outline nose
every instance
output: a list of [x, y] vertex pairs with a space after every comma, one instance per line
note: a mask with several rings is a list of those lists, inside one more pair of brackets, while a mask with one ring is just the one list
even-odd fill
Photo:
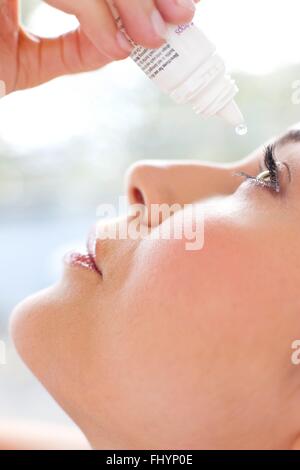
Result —
[[229, 165], [197, 162], [148, 161], [144, 161], [134, 165], [128, 170], [126, 181], [128, 199], [131, 205], [137, 204], [142, 205], [147, 209], [148, 223], [152, 225], [157, 225], [158, 221], [154, 221], [149, 217], [151, 213], [151, 205], [156, 204], [160, 205], [165, 204], [171, 206], [175, 204], [182, 206], [186, 204], [190, 204], [202, 199], [221, 194], [229, 194], [235, 189], [236, 181], [232, 176], [233, 172]]
[[150, 162], [145, 161], [134, 165], [130, 168], [127, 177], [127, 192], [130, 204], [142, 204], [146, 206], [153, 204], [171, 203], [175, 199], [176, 199], [170, 176], [170, 165], [165, 164], [162, 162]]

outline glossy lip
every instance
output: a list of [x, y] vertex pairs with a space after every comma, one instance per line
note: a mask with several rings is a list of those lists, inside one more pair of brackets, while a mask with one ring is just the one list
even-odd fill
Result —
[[87, 253], [71, 252], [67, 253], [64, 259], [65, 263], [70, 266], [77, 267], [95, 272], [102, 277], [102, 273], [98, 266], [96, 262], [96, 230], [97, 229], [93, 228], [90, 233], [88, 237], [87, 244]]

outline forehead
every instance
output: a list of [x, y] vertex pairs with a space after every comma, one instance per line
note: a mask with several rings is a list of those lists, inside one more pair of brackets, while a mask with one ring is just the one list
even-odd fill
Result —
[[274, 141], [275, 148], [275, 152], [277, 159], [283, 162], [284, 161], [289, 164], [291, 168], [300, 173], [300, 122], [298, 127], [288, 131], [284, 134], [278, 139]]

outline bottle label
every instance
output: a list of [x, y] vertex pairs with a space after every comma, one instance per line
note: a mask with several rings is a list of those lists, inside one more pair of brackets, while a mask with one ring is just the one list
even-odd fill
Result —
[[[180, 58], [180, 53], [169, 43], [165, 43], [161, 48], [157, 49], [146, 49], [141, 46], [136, 46], [132, 52], [131, 57], [147, 76], [152, 80], [156, 78], [163, 72], [175, 61]], [[184, 34], [188, 30], [195, 27], [193, 23], [181, 25], [172, 28], [173, 31], [170, 33], [180, 36]]]
[[134, 43], [128, 35], [123, 24], [117, 8], [113, 0], [107, 0], [118, 27], [126, 36], [133, 46], [131, 57], [134, 61], [149, 78], [156, 83], [159, 88], [164, 92], [170, 94], [179, 85], [189, 78], [192, 73], [204, 63], [210, 57], [215, 53], [215, 47], [195, 25], [193, 22], [179, 25], [168, 25], [168, 33], [165, 44], [161, 47], [157, 49], [148, 49]]

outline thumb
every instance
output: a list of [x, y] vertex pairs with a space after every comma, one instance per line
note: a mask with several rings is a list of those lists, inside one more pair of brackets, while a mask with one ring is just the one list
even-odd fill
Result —
[[30, 34], [23, 30], [21, 30], [19, 38], [19, 59], [16, 90], [33, 87], [48, 81], [59, 76], [93, 70], [97, 69], [109, 63], [111, 59], [96, 48], [79, 26], [79, 28], [75, 30], [55, 38], [43, 38]]

